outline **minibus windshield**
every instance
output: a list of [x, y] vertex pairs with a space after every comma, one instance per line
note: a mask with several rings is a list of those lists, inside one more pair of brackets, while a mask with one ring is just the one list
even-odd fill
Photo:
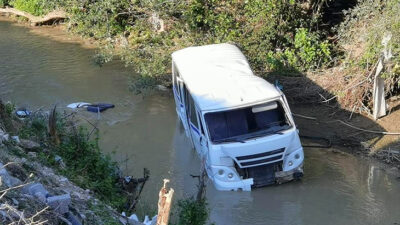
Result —
[[249, 107], [226, 111], [214, 112], [205, 114], [205, 119], [212, 142], [216, 143], [227, 142], [243, 142], [247, 139], [264, 136], [272, 134], [278, 134], [283, 131], [288, 129], [291, 127], [281, 103], [279, 101], [271, 102]]

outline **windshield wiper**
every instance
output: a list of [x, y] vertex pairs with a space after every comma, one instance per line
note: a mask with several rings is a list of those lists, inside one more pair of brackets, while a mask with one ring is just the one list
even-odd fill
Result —
[[230, 137], [232, 138], [227, 138], [213, 141], [214, 143], [218, 143], [231, 142], [236, 142], [245, 143], [245, 141], [243, 139], [235, 137]]
[[285, 134], [281, 131], [283, 130], [278, 130], [276, 131], [262, 132], [248, 136], [246, 139], [248, 139], [262, 137], [269, 135], [276, 134], [282, 135]]

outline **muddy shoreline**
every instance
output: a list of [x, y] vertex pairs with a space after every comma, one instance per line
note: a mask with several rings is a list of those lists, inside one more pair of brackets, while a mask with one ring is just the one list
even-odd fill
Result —
[[9, 22], [13, 23], [13, 25], [22, 27], [29, 28], [29, 30], [32, 34], [42, 36], [58, 42], [67, 43], [79, 44], [82, 48], [93, 49], [97, 48], [97, 44], [94, 40], [83, 38], [81, 36], [68, 32], [68, 28], [67, 24], [62, 23], [53, 25], [31, 26], [27, 20], [13, 15], [8, 15], [5, 13], [0, 13], [0, 22]]
[[[368, 128], [372, 130], [384, 130], [379, 124], [364, 115], [353, 113], [351, 120], [349, 120], [351, 112], [338, 108], [321, 104], [291, 104], [291, 109], [294, 114], [316, 118], [316, 120], [307, 119], [302, 117], [294, 116], [295, 121], [297, 125], [301, 135], [330, 139], [332, 146], [341, 151], [340, 154], [351, 154], [376, 164], [389, 173], [397, 177], [400, 177], [400, 163], [395, 161], [388, 161], [386, 157], [380, 157], [374, 153], [390, 148], [383, 143], [396, 143], [397, 136], [381, 135], [373, 134], [359, 131], [337, 122], [337, 120], [347, 121], [355, 126]], [[325, 143], [318, 141], [315, 143], [323, 145]], [[329, 148], [325, 148], [328, 151], [337, 152]], [[391, 114], [387, 117], [393, 117]], [[306, 143], [310, 140], [304, 140]], [[393, 116], [397, 116], [398, 112]]]
[[[395, 111], [386, 117], [376, 122], [364, 115], [347, 111], [340, 108], [336, 105], [316, 103], [298, 104], [296, 100], [297, 95], [303, 94], [303, 88], [295, 91], [289, 91], [292, 89], [291, 84], [287, 84], [283, 81], [285, 92], [289, 100], [293, 113], [316, 118], [318, 120], [312, 120], [296, 117], [295, 119], [301, 134], [309, 136], [323, 137], [332, 141], [332, 144], [346, 154], [352, 154], [379, 163], [383, 169], [397, 176], [400, 176], [400, 162], [389, 161], [384, 158], [378, 158], [371, 154], [383, 149], [387, 149], [390, 146], [397, 146], [399, 136], [385, 136], [360, 132], [336, 122], [331, 122], [334, 120], [340, 120], [347, 121], [356, 126], [372, 130], [385, 131], [389, 129], [395, 129], [396, 125], [391, 123], [391, 121], [396, 121], [396, 118], [400, 118], [400, 110]], [[0, 21], [13, 22], [14, 25], [28, 28], [34, 34], [60, 42], [78, 44], [85, 48], [96, 49], [98, 45], [96, 41], [89, 39], [85, 39], [69, 32], [66, 24], [61, 24], [50, 26], [31, 26], [26, 21], [10, 16], [0, 14]], [[317, 93], [311, 93], [310, 98], [319, 98]], [[300, 86], [303, 84], [296, 84]]]

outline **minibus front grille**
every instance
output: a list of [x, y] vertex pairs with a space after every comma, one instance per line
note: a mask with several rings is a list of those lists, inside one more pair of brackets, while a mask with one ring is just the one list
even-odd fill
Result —
[[249, 155], [237, 157], [237, 160], [244, 160], [255, 159], [259, 158], [273, 155], [277, 154], [282, 153], [284, 152], [285, 148], [281, 148], [276, 150], [275, 150], [262, 153], [251, 155]]
[[236, 159], [240, 165], [242, 167], [246, 167], [259, 165], [271, 163], [282, 159], [285, 149], [286, 148], [281, 148], [279, 149], [270, 151], [251, 155], [241, 156], [236, 157]]
[[277, 172], [282, 171], [282, 169], [283, 161], [281, 160], [275, 162], [263, 165], [244, 168], [239, 168], [237, 164], [238, 163], [235, 163], [235, 167], [238, 172], [243, 178], [244, 179], [253, 178], [253, 183], [252, 188], [263, 187], [268, 185], [272, 185], [276, 183], [276, 179], [275, 174]]

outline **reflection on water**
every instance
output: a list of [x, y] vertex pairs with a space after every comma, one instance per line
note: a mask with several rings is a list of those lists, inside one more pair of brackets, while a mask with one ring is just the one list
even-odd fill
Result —
[[[127, 76], [130, 72], [117, 62], [99, 68], [92, 63], [93, 50], [81, 49], [78, 45], [58, 43], [30, 34], [27, 29], [13, 26], [8, 23], [0, 22], [0, 98], [33, 108], [44, 106], [48, 108], [56, 102], [61, 110], [66, 104], [77, 101], [98, 102], [108, 102], [116, 104], [116, 108], [104, 112], [97, 123], [97, 115], [82, 111], [78, 114], [98, 124], [101, 130], [101, 148], [107, 152], [115, 152], [114, 159], [119, 162], [125, 174], [140, 176], [144, 166], [151, 170], [151, 179], [143, 192], [143, 201], [155, 205], [163, 178], [170, 178], [172, 187], [176, 190], [176, 199], [189, 196], [195, 193], [197, 181], [189, 176], [199, 174], [199, 161], [194, 151], [190, 148], [182, 127], [177, 120], [173, 101], [169, 94], [142, 98], [131, 94], [127, 88]], [[297, 224], [301, 225], [336, 224], [391, 224], [400, 223], [400, 183], [372, 164], [346, 154], [337, 154], [321, 149], [306, 149], [305, 176], [301, 182], [296, 182], [254, 190], [250, 192], [217, 192], [209, 182], [207, 194], [211, 211], [211, 221], [221, 225], [260, 224]]]

